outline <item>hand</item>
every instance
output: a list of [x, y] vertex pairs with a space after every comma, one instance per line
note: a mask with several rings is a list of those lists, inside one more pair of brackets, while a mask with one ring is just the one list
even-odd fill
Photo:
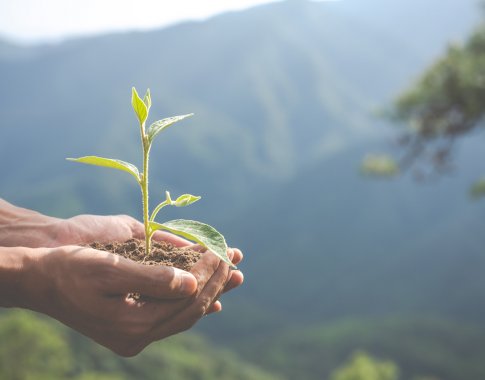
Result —
[[[61, 219], [47, 216], [29, 209], [20, 208], [0, 199], [0, 246], [7, 247], [21, 246], [34, 248], [45, 247], [57, 247], [65, 245], [81, 245], [88, 244], [94, 241], [123, 241], [133, 238], [144, 239], [144, 229], [142, 224], [135, 219], [126, 215], [112, 216], [82, 215], [67, 219]], [[189, 244], [185, 240], [167, 232], [157, 231], [153, 237], [158, 240], [166, 240], [177, 246]]]
[[[144, 239], [144, 227], [142, 223], [131, 217], [126, 215], [110, 216], [86, 215], [80, 215], [69, 219], [61, 221], [57, 228], [58, 233], [52, 242], [53, 246], [69, 244], [87, 244], [94, 241], [108, 242], [111, 241], [125, 241], [131, 238]], [[153, 237], [154, 240], [163, 241], [167, 241], [178, 247], [185, 247], [193, 244], [185, 239], [164, 231], [156, 231]], [[226, 292], [239, 286], [243, 283], [243, 274], [239, 271], [231, 271], [230, 278], [224, 291]], [[229, 248], [232, 252], [234, 266], [242, 261], [243, 256], [241, 251], [236, 248]], [[222, 311], [222, 306], [218, 300], [210, 309], [210, 313]]]
[[[76, 244], [77, 245], [82, 245], [91, 243], [95, 241], [104, 242], [118, 241], [122, 242], [132, 238], [144, 239], [144, 227], [142, 223], [131, 217], [126, 215], [109, 216], [89, 215], [80, 215], [64, 220], [60, 219], [55, 226], [49, 239], [45, 241], [43, 246], [51, 247]], [[162, 240], [167, 241], [177, 246], [185, 246], [191, 243], [170, 233], [162, 231], [157, 231], [153, 237], [156, 240]]]
[[[126, 215], [110, 216], [86, 215], [81, 215], [61, 221], [57, 228], [58, 233], [52, 242], [55, 246], [69, 244], [87, 244], [94, 241], [108, 242], [111, 241], [125, 241], [132, 238], [144, 239], [144, 227], [142, 223], [131, 217]], [[193, 244], [185, 239], [164, 231], [157, 231], [153, 237], [154, 240], [163, 241], [167, 241], [178, 247], [185, 247]], [[239, 271], [231, 271], [230, 278], [224, 291], [226, 292], [239, 286], [243, 283], [243, 274]], [[232, 250], [234, 266], [242, 261], [243, 256], [240, 250], [236, 248], [229, 249]], [[222, 304], [217, 300], [212, 306], [209, 313], [222, 311]]]
[[[44, 252], [27, 266], [32, 269], [27, 272], [29, 303], [25, 306], [53, 317], [84, 334], [122, 356], [134, 356], [152, 342], [188, 329], [213, 308], [231, 277], [229, 266], [211, 254], [203, 254], [201, 259], [194, 266], [191, 274], [177, 269], [161, 266], [145, 266], [106, 252], [74, 246], [67, 246], [51, 249], [40, 249]], [[127, 294], [137, 292], [141, 294], [140, 302], [127, 298]], [[236, 262], [241, 258], [238, 250], [228, 252]]]
[[[141, 223], [128, 216], [105, 216], [83, 215], [65, 220], [49, 217], [33, 211], [16, 207], [0, 199], [0, 306], [29, 308], [50, 315], [125, 357], [135, 355], [150, 343], [189, 328], [203, 315], [219, 311], [223, 308], [218, 300], [219, 295], [242, 284], [244, 275], [238, 271], [230, 271], [227, 265], [211, 254], [203, 254], [190, 273], [164, 266], [148, 267], [109, 253], [67, 244], [85, 244], [95, 241], [122, 241], [132, 238], [144, 238], [144, 229]], [[192, 243], [168, 233], [158, 231], [153, 237], [158, 240], [166, 240], [177, 246], [185, 246]], [[229, 249], [228, 254], [236, 266], [242, 259], [242, 252], [237, 249]], [[126, 296], [134, 291], [141, 294], [140, 301], [136, 302]]]

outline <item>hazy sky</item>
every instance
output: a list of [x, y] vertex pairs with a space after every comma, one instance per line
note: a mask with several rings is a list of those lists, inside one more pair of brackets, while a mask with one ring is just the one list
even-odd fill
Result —
[[19, 42], [57, 41], [67, 37], [118, 30], [135, 29], [143, 29], [172, 24], [183, 20], [194, 19], [201, 19], [225, 11], [243, 9], [254, 5], [272, 2], [278, 0], [166, 0], [22, 0], [0, 0], [0, 35]]

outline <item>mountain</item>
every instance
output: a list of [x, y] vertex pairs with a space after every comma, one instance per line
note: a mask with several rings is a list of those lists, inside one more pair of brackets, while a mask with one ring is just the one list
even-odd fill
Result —
[[[409, 30], [408, 45], [402, 45], [393, 32], [374, 26], [372, 17], [352, 14], [339, 4], [289, 1], [259, 7], [240, 13], [229, 13], [204, 22], [187, 23], [153, 32], [118, 34], [70, 41], [57, 45], [15, 49], [0, 61], [0, 86], [2, 138], [0, 142], [0, 168], [6, 173], [2, 190], [4, 196], [32, 204], [61, 202], [61, 206], [44, 210], [66, 215], [84, 210], [114, 212], [123, 199], [138, 197], [137, 190], [130, 191], [123, 178], [113, 174], [110, 189], [101, 189], [94, 171], [75, 168], [63, 158], [87, 154], [108, 155], [139, 163], [137, 128], [129, 104], [129, 90], [133, 84], [140, 89], [151, 87], [154, 100], [152, 114], [160, 117], [195, 111], [197, 117], [165, 135], [153, 152], [154, 170], [160, 173], [153, 182], [156, 187], [168, 184], [184, 191], [201, 191], [228, 202], [235, 195], [238, 199], [246, 197], [248, 182], [260, 186], [260, 181], [288, 179], [303, 167], [364, 140], [379, 137], [382, 132], [371, 113], [401, 89], [402, 85], [422, 68], [416, 63], [433, 57], [413, 47], [412, 41], [423, 43], [440, 39], [440, 49], [470, 24], [469, 17], [453, 18], [445, 9], [455, 9], [457, 3], [468, 12], [474, 8], [472, 0], [465, 4], [456, 0], [437, 6], [437, 15], [447, 16], [433, 32], [421, 35], [410, 30], [412, 17], [398, 19], [394, 31]], [[181, 153], [185, 156], [176, 162], [188, 176], [171, 166], [171, 158]], [[405, 3], [417, 12], [427, 9], [420, 1]], [[63, 195], [49, 198], [55, 188], [61, 193], [76, 194], [75, 200]], [[380, 9], [381, 1], [369, 2], [369, 9]], [[19, 192], [24, 182], [35, 188], [35, 196], [29, 188]], [[50, 172], [48, 181], [40, 174], [39, 167]], [[9, 170], [12, 156], [20, 170]], [[126, 206], [121, 211], [133, 213], [138, 207]], [[86, 198], [87, 193], [97, 193], [96, 197]], [[213, 182], [211, 187], [197, 185]]]
[[[392, 181], [372, 181], [360, 174], [356, 164], [365, 153], [363, 148], [342, 152], [323, 163], [302, 171], [295, 179], [285, 184], [279, 184], [259, 192], [254, 202], [240, 218], [248, 222], [243, 226], [237, 222], [227, 224], [230, 236], [237, 236], [240, 240], [236, 244], [244, 245], [248, 255], [246, 292], [251, 293], [252, 308], [264, 310], [269, 300], [278, 324], [271, 318], [262, 330], [271, 330], [280, 323], [286, 325], [296, 320], [308, 323], [337, 320], [344, 317], [373, 316], [395, 314], [432, 313], [477, 323], [485, 319], [485, 305], [476, 301], [485, 296], [485, 283], [480, 279], [485, 262], [483, 251], [485, 241], [480, 231], [485, 227], [484, 214], [485, 204], [471, 201], [464, 192], [463, 183], [472, 183], [475, 174], [481, 171], [485, 156], [481, 141], [470, 141], [463, 143], [456, 155], [456, 164], [463, 169], [436, 183], [418, 185], [408, 176]], [[232, 302], [243, 304], [244, 296], [241, 300], [231, 297]], [[237, 309], [240, 315], [244, 315], [244, 310]]]

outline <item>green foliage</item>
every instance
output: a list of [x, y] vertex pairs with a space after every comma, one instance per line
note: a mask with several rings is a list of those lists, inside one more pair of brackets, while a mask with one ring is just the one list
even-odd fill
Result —
[[121, 160], [111, 159], [94, 156], [84, 156], [86, 157], [75, 158], [77, 159], [68, 158], [69, 161], [78, 162], [91, 165], [107, 167], [127, 172], [134, 176], [138, 183], [141, 179], [140, 174], [136, 166], [127, 162]]
[[194, 203], [202, 198], [199, 196], [194, 196], [190, 194], [184, 194], [180, 196], [174, 201], [171, 198], [170, 193], [166, 190], [166, 200], [160, 203], [152, 212], [150, 218], [150, 222], [154, 221], [159, 211], [163, 208], [167, 206], [184, 207]]
[[211, 380], [215, 379], [236, 380], [276, 380], [281, 379], [249, 363], [244, 361], [236, 355], [216, 347], [202, 337], [190, 333], [170, 338], [161, 342], [153, 344], [142, 353], [134, 358], [127, 359], [120, 357], [72, 330], [68, 330], [60, 324], [27, 311], [9, 310], [0, 310], [0, 380], [128, 380], [132, 379], [155, 380], [163, 379], [176, 380]]
[[179, 207], [184, 207], [196, 202], [197, 201], [201, 199], [201, 197], [199, 196], [194, 196], [190, 194], [184, 194], [180, 196], [179, 196], [173, 204], [174, 206]]
[[361, 351], [354, 353], [351, 359], [341, 367], [335, 370], [330, 377], [330, 380], [398, 380], [399, 376], [399, 370], [395, 363], [388, 360], [384, 361], [376, 359]]
[[396, 105], [396, 118], [411, 121], [414, 132], [423, 138], [431, 139], [441, 137], [454, 137], [480, 126], [479, 121], [485, 114], [485, 77], [485, 25], [483, 25], [472, 34], [464, 45], [451, 45], [445, 55], [427, 70], [415, 86], [401, 96]]
[[[227, 245], [223, 236], [211, 226], [197, 221], [179, 219], [166, 222], [162, 224], [154, 222], [150, 222], [151, 231], [161, 230], [165, 230], [195, 241], [210, 250], [218, 256], [222, 258], [226, 255]], [[233, 267], [232, 263], [230, 263], [231, 267]]]
[[470, 190], [470, 194], [472, 198], [476, 199], [480, 198], [485, 197], [485, 178], [482, 178], [474, 183], [471, 188]]
[[233, 266], [227, 255], [227, 245], [224, 238], [217, 230], [210, 226], [199, 222], [187, 220], [176, 220], [163, 224], [155, 223], [154, 220], [161, 208], [170, 205], [181, 207], [188, 206], [201, 198], [187, 193], [178, 197], [176, 201], [172, 201], [168, 192], [166, 194], [166, 200], [158, 205], [150, 216], [148, 203], [149, 199], [148, 186], [149, 174], [148, 169], [150, 148], [155, 137], [161, 132], [175, 123], [193, 115], [189, 114], [167, 118], [154, 122], [145, 132], [145, 125], [152, 102], [149, 88], [142, 100], [133, 86], [132, 91], [132, 106], [140, 125], [140, 130], [143, 149], [143, 171], [141, 175], [136, 165], [119, 160], [92, 156], [88, 156], [74, 159], [69, 157], [68, 160], [87, 164], [112, 168], [127, 172], [134, 176], [141, 188], [142, 193], [143, 215], [145, 230], [146, 255], [150, 255], [151, 238], [155, 231], [162, 229], [168, 230], [200, 244], [215, 254], [229, 265]]
[[478, 126], [478, 122], [485, 112], [485, 106], [483, 101], [485, 94], [485, 88], [483, 80], [485, 57], [485, 27], [477, 31], [464, 46], [453, 45], [449, 47], [447, 53], [425, 73], [416, 86], [403, 95], [397, 102], [397, 108], [396, 117], [410, 121], [414, 132], [420, 136], [429, 139], [444, 136], [454, 137]]
[[133, 109], [139, 121], [140, 125], [144, 130], [145, 123], [148, 116], [148, 105], [152, 106], [151, 105], [151, 99], [149, 90], [147, 90], [147, 94], [145, 95], [146, 103], [140, 98], [135, 88], [133, 86], [132, 91], [132, 99], [131, 101]]
[[158, 134], [170, 126], [177, 122], [189, 117], [193, 116], [193, 114], [186, 114], [188, 115], [184, 115], [166, 118], [155, 122], [151, 124], [147, 132], [147, 135], [150, 142], [151, 143]]
[[91, 371], [86, 371], [88, 372], [84, 372], [78, 376], [77, 376], [71, 379], [73, 380], [126, 380], [127, 378], [121, 374], [104, 373]]
[[362, 350], [374, 356], [391, 360], [399, 368], [400, 378], [406, 380], [425, 375], [430, 378], [472, 380], [485, 378], [485, 329], [479, 325], [470, 325], [437, 319], [417, 318], [408, 317], [404, 318], [355, 319], [331, 323], [323, 323], [310, 327], [300, 327], [260, 339], [242, 348], [245, 356], [264, 367], [285, 375], [290, 379], [304, 378], [310, 380], [328, 379], [356, 350]]
[[468, 39], [464, 44], [451, 44], [445, 54], [430, 67], [414, 85], [397, 100], [393, 114], [396, 120], [406, 122], [409, 127], [400, 140], [401, 144], [407, 149], [402, 165], [409, 166], [419, 159], [439, 172], [448, 170], [452, 147], [456, 139], [476, 129], [482, 128], [485, 110], [485, 23], [482, 23]]
[[147, 112], [149, 112], [152, 103], [151, 98], [150, 90], [148, 88], [147, 90], [143, 100], [144, 103], [147, 108]]
[[[243, 362], [234, 354], [222, 349], [216, 349], [199, 336], [183, 334], [150, 346], [140, 355], [124, 362], [128, 372], [136, 379], [153, 380], [165, 379], [176, 380], [212, 380], [216, 379], [233, 380], [276, 380], [282, 378], [263, 371], [248, 362]], [[154, 368], [163, 368], [163, 370], [154, 370]]]
[[395, 160], [391, 157], [387, 155], [368, 154], [363, 160], [361, 166], [361, 170], [363, 174], [384, 177], [392, 177], [398, 174], [399, 170], [398, 166]]
[[62, 333], [50, 324], [25, 311], [16, 310], [0, 316], [0, 379], [5, 380], [60, 380], [65, 378], [72, 365], [72, 356], [68, 345]]

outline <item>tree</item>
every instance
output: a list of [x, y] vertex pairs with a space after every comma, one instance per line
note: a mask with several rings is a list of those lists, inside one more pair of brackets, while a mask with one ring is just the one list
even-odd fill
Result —
[[364, 352], [360, 351], [354, 353], [351, 359], [341, 367], [335, 370], [331, 375], [330, 380], [398, 380], [399, 376], [399, 369], [392, 361], [375, 359]]
[[18, 380], [43, 379], [47, 380], [64, 379], [71, 367], [72, 357], [67, 343], [60, 331], [51, 324], [36, 317], [27, 311], [15, 310], [1, 315], [0, 320], [0, 362], [0, 379]]
[[[452, 148], [458, 139], [484, 128], [485, 104], [485, 21], [472, 34], [465, 43], [450, 45], [445, 54], [428, 69], [424, 73], [416, 83], [399, 97], [389, 115], [391, 119], [406, 126], [398, 141], [403, 150], [403, 154], [397, 161], [400, 171], [404, 171], [413, 166], [417, 178], [426, 178], [431, 175], [444, 173], [450, 170]], [[485, 195], [485, 179], [481, 179], [471, 190], [474, 197]]]

